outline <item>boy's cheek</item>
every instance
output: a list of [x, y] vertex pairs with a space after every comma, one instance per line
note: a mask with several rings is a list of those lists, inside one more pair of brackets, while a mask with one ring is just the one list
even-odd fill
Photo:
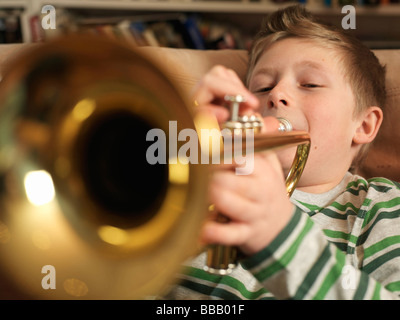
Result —
[[290, 147], [292, 148], [288, 148], [277, 151], [277, 155], [282, 167], [285, 177], [286, 178], [293, 162], [294, 158], [296, 153], [297, 147]]

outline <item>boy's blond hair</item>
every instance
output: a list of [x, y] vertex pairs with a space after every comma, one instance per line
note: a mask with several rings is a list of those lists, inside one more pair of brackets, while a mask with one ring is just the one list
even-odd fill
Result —
[[[266, 49], [277, 41], [289, 38], [298, 38], [312, 40], [317, 44], [337, 51], [339, 61], [343, 67], [343, 73], [346, 80], [351, 87], [355, 98], [355, 108], [353, 116], [358, 116], [370, 106], [377, 106], [383, 109], [386, 100], [385, 79], [385, 67], [381, 66], [377, 58], [371, 50], [365, 46], [362, 42], [346, 33], [342, 30], [317, 22], [315, 18], [300, 5], [295, 5], [277, 11], [270, 15], [265, 21], [263, 26], [255, 38], [249, 54], [249, 66], [246, 78], [247, 85], [258, 60]], [[368, 145], [364, 145], [353, 163], [360, 164], [366, 153]]]

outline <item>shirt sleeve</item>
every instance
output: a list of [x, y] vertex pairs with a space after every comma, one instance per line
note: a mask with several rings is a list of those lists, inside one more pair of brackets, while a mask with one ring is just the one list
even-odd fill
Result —
[[[393, 263], [388, 264], [376, 262], [373, 272], [361, 264], [361, 267], [355, 266], [353, 258], [328, 241], [322, 230], [311, 219], [308, 215], [296, 207], [291, 220], [275, 239], [265, 248], [253, 256], [242, 261], [243, 267], [250, 271], [262, 285], [278, 299], [333, 299], [337, 300], [364, 299], [399, 299], [398, 291], [400, 282], [400, 250], [390, 250], [390, 257], [384, 257], [385, 261], [393, 260]], [[390, 284], [385, 286], [372, 277], [374, 271], [378, 275], [384, 275], [385, 279], [390, 279]], [[374, 237], [374, 230], [367, 236]]]

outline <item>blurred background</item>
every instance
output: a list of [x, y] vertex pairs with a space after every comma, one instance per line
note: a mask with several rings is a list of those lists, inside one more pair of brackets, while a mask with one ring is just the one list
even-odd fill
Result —
[[[356, 9], [356, 29], [347, 31], [353, 33], [373, 49], [400, 48], [400, 0], [302, 0], [298, 1], [284, 0], [225, 0], [221, 1], [207, 0], [54, 0], [50, 1], [38, 0], [0, 0], [0, 43], [39, 42], [61, 33], [79, 31], [106, 35], [111, 37], [124, 38], [137, 45], [146, 45], [193, 48], [197, 49], [248, 48], [252, 38], [266, 14], [284, 6], [299, 2], [304, 4], [325, 22], [340, 26], [345, 14], [340, 13], [343, 5], [352, 4]], [[42, 29], [41, 22], [46, 15], [41, 12], [44, 5], [52, 5], [56, 10], [56, 29]]]

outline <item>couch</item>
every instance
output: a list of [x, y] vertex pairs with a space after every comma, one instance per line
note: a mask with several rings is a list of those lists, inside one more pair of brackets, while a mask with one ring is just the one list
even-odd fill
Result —
[[[357, 173], [367, 178], [377, 176], [387, 177], [396, 181], [400, 181], [400, 49], [398, 50], [376, 50], [374, 51], [381, 63], [386, 65], [387, 71], [386, 81], [387, 91], [387, 104], [384, 111], [384, 120], [380, 131], [376, 139], [371, 147], [366, 160], [362, 166], [358, 169]], [[241, 78], [244, 79], [247, 65], [247, 52], [243, 50], [221, 50], [217, 51], [209, 50], [204, 51], [185, 49], [146, 47], [141, 49], [147, 56], [162, 60], [165, 68], [166, 75], [173, 81], [178, 83], [183, 90], [184, 94], [190, 96], [192, 89], [206, 71], [216, 64], [221, 64], [236, 71]], [[3, 66], [8, 63], [9, 58], [14, 56], [23, 50], [26, 45], [19, 45], [4, 45], [0, 46], [0, 76]]]

